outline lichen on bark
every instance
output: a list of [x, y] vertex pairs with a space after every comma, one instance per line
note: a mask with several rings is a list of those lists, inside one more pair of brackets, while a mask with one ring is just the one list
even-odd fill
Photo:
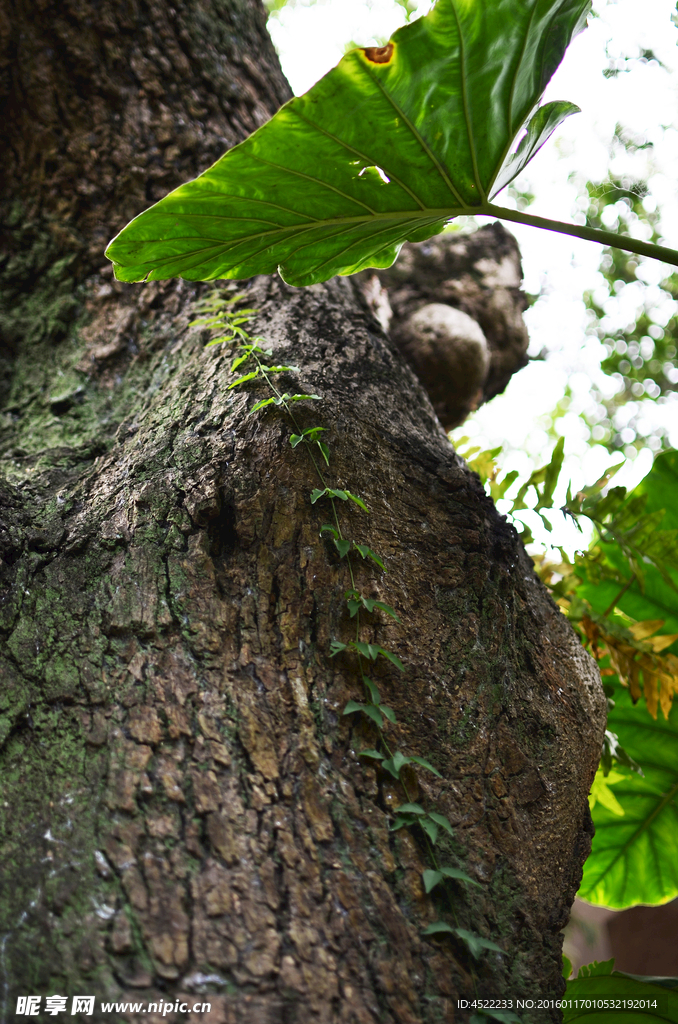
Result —
[[[399, 718], [393, 733], [402, 749], [431, 759], [443, 777], [408, 774], [409, 792], [448, 815], [456, 830], [445, 852], [481, 885], [457, 890], [454, 907], [457, 923], [497, 941], [505, 951], [474, 962], [461, 942], [421, 936], [422, 927], [449, 908], [422, 892], [423, 847], [416, 835], [388, 830], [403, 790], [356, 756], [375, 741], [369, 726], [341, 713], [347, 699], [360, 697], [356, 668], [347, 657], [326, 658], [331, 637], [349, 638], [343, 569], [318, 534], [325, 514], [309, 502], [313, 471], [289, 445], [289, 427], [275, 410], [247, 416], [253, 392], [228, 392], [228, 352], [204, 348], [205, 332], [188, 326], [204, 288], [182, 282], [116, 285], [101, 256], [102, 243], [130, 216], [248, 133], [288, 95], [264, 28], [263, 10], [252, 0], [178, 0], [172, 9], [152, 2], [4, 0], [0, 7], [1, 86], [10, 111], [13, 169], [4, 191], [9, 259], [2, 264], [4, 381], [1, 434], [0, 755], [0, 962], [9, 1002], [25, 992], [81, 994], [132, 1002], [208, 994], [212, 1021], [429, 1024], [460, 1019], [454, 1000], [470, 993], [527, 995], [559, 990], [560, 935], [591, 838], [586, 793], [597, 762], [605, 704], [591, 662], [537, 580], [519, 540], [452, 449], [423, 390], [349, 279], [297, 291], [271, 278], [241, 284], [278, 359], [301, 365], [301, 384], [324, 399], [300, 414], [306, 427], [317, 416], [332, 434], [332, 480], [364, 497], [372, 511], [345, 510], [346, 532], [385, 556], [388, 577], [366, 562], [358, 566], [360, 586], [394, 606], [404, 625], [376, 617], [371, 638], [399, 653], [407, 672], [379, 665], [375, 678]], [[41, 130], [29, 135], [29, 112]]]

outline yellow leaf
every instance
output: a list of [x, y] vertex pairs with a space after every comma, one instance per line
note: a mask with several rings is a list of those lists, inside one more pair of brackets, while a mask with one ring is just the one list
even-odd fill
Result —
[[665, 673], [661, 673], [660, 678], [660, 705], [665, 718], [668, 719], [674, 693], [678, 687], [678, 677], [674, 677]]
[[636, 640], [645, 640], [660, 629], [664, 624], [664, 620], [645, 620], [647, 621], [637, 622], [629, 627], [629, 631]]
[[644, 682], [644, 696], [649, 712], [655, 720], [657, 717], [657, 712], [659, 695], [658, 690], [658, 677], [656, 673], [649, 671], [644, 666], [643, 670]]
[[622, 781], [626, 776], [612, 768], [607, 777], [605, 777], [600, 767], [596, 773], [589, 797], [589, 805], [592, 811], [597, 801], [617, 816], [623, 816], [625, 811], [612, 791], [609, 787], [617, 782]]
[[671, 635], [662, 635], [653, 637], [648, 640], [648, 642], [652, 647], [655, 653], [658, 653], [673, 644], [678, 638], [678, 634], [673, 634]]
[[[640, 667], [637, 663], [632, 661], [630, 666], [630, 670], [628, 676], [631, 696], [634, 703], [641, 697], [640, 680]], [[656, 719], [656, 707], [653, 718], [654, 716]]]

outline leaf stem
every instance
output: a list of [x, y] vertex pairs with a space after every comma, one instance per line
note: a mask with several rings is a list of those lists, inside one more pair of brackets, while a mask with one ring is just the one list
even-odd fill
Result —
[[595, 228], [552, 220], [527, 213], [496, 206], [488, 203], [481, 208], [474, 209], [474, 213], [490, 216], [577, 237], [659, 260], [674, 266], [678, 266], [678, 251], [628, 236]]
[[622, 597], [636, 579], [636, 575], [632, 573], [631, 577], [616, 596], [603, 614], [603, 618], [607, 618], [612, 613]]

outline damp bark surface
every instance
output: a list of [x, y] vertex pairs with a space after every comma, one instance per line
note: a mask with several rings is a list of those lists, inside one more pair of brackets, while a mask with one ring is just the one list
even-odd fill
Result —
[[[341, 711], [362, 694], [356, 662], [345, 654], [328, 659], [329, 642], [354, 636], [345, 603], [346, 565], [318, 533], [329, 511], [308, 498], [317, 481], [307, 455], [289, 445], [290, 425], [275, 407], [249, 416], [260, 386], [228, 391], [230, 355], [190, 322], [207, 287], [179, 282], [131, 286], [115, 283], [102, 255], [105, 242], [143, 207], [206, 166], [263, 122], [289, 97], [256, 0], [58, 0], [0, 0], [0, 85], [8, 142], [2, 198], [0, 484], [0, 1008], [8, 1020], [22, 994], [69, 996], [96, 996], [92, 1020], [155, 1020], [159, 1013], [102, 1009], [101, 1002], [187, 1004], [161, 1019], [216, 1024], [425, 1024], [469, 1020], [458, 999], [556, 997], [561, 993], [560, 938], [591, 841], [587, 796], [601, 746], [606, 707], [594, 666], [535, 576], [520, 541], [451, 447], [419, 382], [376, 320], [358, 284], [344, 278], [299, 291], [264, 277], [237, 285], [277, 360], [302, 367], [284, 386], [317, 394], [323, 401], [298, 406], [302, 426], [323, 425], [331, 447], [330, 484], [362, 496], [371, 512], [340, 502], [343, 534], [379, 552], [389, 572], [358, 558], [353, 567], [362, 592], [394, 606], [400, 625], [379, 612], [367, 620], [362, 637], [398, 653], [404, 673], [380, 657], [371, 674], [399, 720], [386, 730], [389, 744], [428, 759], [442, 775], [403, 769], [409, 797], [447, 816], [455, 829], [438, 842], [442, 861], [466, 872], [474, 882], [425, 895], [420, 874], [428, 864], [422, 834], [390, 828], [404, 788], [359, 753], [378, 740], [368, 721]], [[438, 918], [500, 945], [475, 957], [454, 935], [423, 937], [423, 928]], [[557, 1009], [523, 1020], [559, 1020]]]

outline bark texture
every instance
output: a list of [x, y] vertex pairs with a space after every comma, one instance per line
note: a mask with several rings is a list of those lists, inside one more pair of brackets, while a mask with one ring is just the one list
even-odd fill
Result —
[[[211, 1024], [418, 1024], [469, 1019], [454, 1006], [459, 997], [559, 994], [561, 935], [591, 840], [587, 793], [599, 754], [606, 707], [594, 666], [539, 583], [518, 538], [450, 447], [421, 385], [373, 317], [356, 283], [343, 279], [297, 291], [269, 278], [241, 285], [277, 358], [302, 366], [301, 384], [324, 399], [299, 411], [303, 424], [329, 427], [332, 484], [362, 495], [372, 512], [342, 508], [344, 532], [384, 556], [389, 575], [362, 561], [356, 568], [360, 587], [394, 606], [403, 625], [376, 616], [364, 635], [401, 655], [407, 672], [377, 662], [373, 675], [399, 719], [388, 735], [402, 750], [429, 758], [443, 776], [409, 773], [409, 794], [450, 817], [456, 836], [441, 842], [445, 862], [464, 868], [480, 885], [455, 889], [452, 905], [422, 892], [423, 837], [388, 830], [403, 788], [357, 756], [376, 741], [369, 725], [341, 712], [348, 698], [361, 699], [356, 665], [347, 657], [326, 658], [331, 638], [350, 639], [345, 569], [317, 534], [328, 513], [307, 499], [317, 481], [277, 410], [247, 416], [253, 394], [228, 391], [228, 352], [204, 348], [205, 332], [187, 326], [203, 288], [177, 281], [132, 287], [115, 283], [100, 256], [104, 241], [149, 201], [203, 167], [273, 112], [287, 94], [255, 0], [177, 0], [173, 8], [139, 0], [1, 0], [2, 91], [10, 116], [13, 172], [6, 185], [2, 325], [6, 375], [0, 453], [0, 679], [0, 998], [9, 1017], [20, 994], [94, 994], [103, 999], [209, 1001]], [[422, 928], [438, 916], [494, 940], [506, 951], [473, 958], [456, 938], [422, 938]]]

